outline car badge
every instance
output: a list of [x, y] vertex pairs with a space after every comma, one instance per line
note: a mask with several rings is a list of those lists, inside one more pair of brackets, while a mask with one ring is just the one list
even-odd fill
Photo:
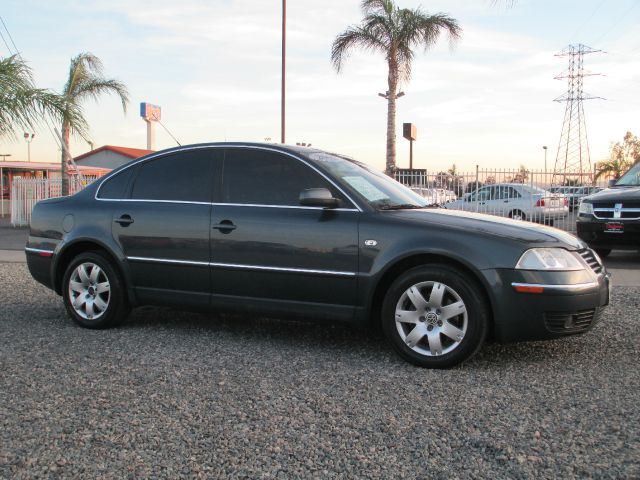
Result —
[[614, 207], [614, 218], [621, 218], [622, 205], [621, 203], [617, 203]]

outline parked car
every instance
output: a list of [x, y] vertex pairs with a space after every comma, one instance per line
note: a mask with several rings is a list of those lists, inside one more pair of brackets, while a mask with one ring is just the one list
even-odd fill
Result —
[[580, 204], [577, 220], [577, 235], [598, 252], [601, 257], [609, 255], [612, 249], [640, 250], [640, 163], [634, 166], [611, 187], [584, 198]]
[[386, 176], [354, 160], [310, 148], [242, 143], [218, 143], [187, 146], [158, 152], [129, 163], [70, 197], [40, 201], [34, 208], [26, 250], [28, 266], [35, 279], [62, 296], [68, 315], [86, 328], [106, 328], [124, 321], [131, 307], [150, 304], [247, 312], [260, 317], [272, 315], [350, 321], [372, 330], [380, 326], [392, 346], [405, 360], [421, 366], [441, 368], [458, 364], [476, 353], [487, 337], [502, 341], [552, 338], [589, 331], [608, 302], [608, 274], [593, 252], [577, 238], [556, 229], [489, 216], [428, 207], [425, 199]]
[[519, 220], [529, 220], [551, 224], [556, 220], [566, 218], [568, 211], [568, 202], [564, 196], [551, 193], [534, 186], [518, 183], [501, 183], [483, 186], [468, 194], [463, 198], [445, 205], [447, 209], [461, 210], [503, 216]]
[[578, 207], [582, 198], [602, 190], [602, 188], [594, 186], [557, 186], [549, 188], [549, 192], [560, 194], [567, 198], [569, 210], [571, 212]]
[[411, 187], [412, 190], [420, 195], [427, 200], [428, 204], [434, 204], [443, 205], [446, 203], [457, 200], [457, 196], [452, 190], [448, 190], [441, 188], [433, 188]]

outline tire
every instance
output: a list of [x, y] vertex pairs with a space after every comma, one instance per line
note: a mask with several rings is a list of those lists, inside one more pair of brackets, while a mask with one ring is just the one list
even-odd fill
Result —
[[64, 305], [69, 315], [75, 322], [84, 327], [94, 329], [103, 329], [118, 325], [126, 318], [130, 310], [125, 293], [124, 284], [119, 273], [108, 258], [99, 252], [89, 251], [80, 254], [73, 259], [66, 269], [63, 279], [62, 289]]
[[[387, 292], [383, 303], [381, 319], [383, 333], [394, 349], [402, 358], [415, 365], [430, 368], [448, 368], [461, 363], [470, 358], [481, 348], [487, 335], [489, 316], [489, 311], [480, 289], [468, 275], [451, 266], [439, 264], [428, 264], [410, 269], [395, 280]], [[457, 309], [446, 319], [443, 310], [455, 304], [450, 310]]]
[[610, 249], [594, 249], [600, 258], [605, 258], [610, 254], [612, 250]]
[[526, 221], [527, 217], [525, 213], [520, 210], [514, 210], [509, 213], [509, 217], [515, 220], [519, 220]]

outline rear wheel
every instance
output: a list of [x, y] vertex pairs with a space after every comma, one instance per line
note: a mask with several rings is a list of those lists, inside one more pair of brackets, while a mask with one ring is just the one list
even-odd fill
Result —
[[74, 321], [84, 327], [96, 329], [107, 328], [121, 323], [129, 313], [129, 308], [120, 276], [109, 260], [102, 254], [98, 252], [85, 252], [75, 257], [65, 271], [62, 288], [63, 300], [68, 313]]
[[520, 220], [524, 221], [527, 218], [525, 213], [519, 210], [514, 210], [509, 213], [509, 217], [515, 220]]
[[480, 290], [466, 274], [448, 265], [433, 264], [416, 267], [402, 274], [392, 285], [385, 296], [382, 312], [382, 325], [385, 335], [398, 354], [407, 361], [419, 366], [431, 368], [447, 368], [463, 362], [475, 354], [481, 347], [487, 334], [488, 320], [488, 310]]

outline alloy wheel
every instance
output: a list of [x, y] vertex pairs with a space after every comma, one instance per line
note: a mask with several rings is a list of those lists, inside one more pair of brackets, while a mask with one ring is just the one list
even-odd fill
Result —
[[429, 356], [438, 356], [446, 354], [456, 349], [463, 340], [467, 331], [468, 321], [468, 315], [466, 306], [460, 295], [452, 288], [443, 283], [431, 281], [416, 283], [410, 287], [402, 294], [397, 303], [395, 311], [395, 322], [398, 333], [403, 342], [417, 354]]
[[74, 311], [81, 317], [88, 320], [97, 320], [105, 313], [109, 305], [111, 294], [111, 289], [109, 280], [104, 270], [100, 268], [97, 264], [90, 262], [86, 262], [78, 265], [73, 271], [69, 279], [68, 290], [69, 300]]

